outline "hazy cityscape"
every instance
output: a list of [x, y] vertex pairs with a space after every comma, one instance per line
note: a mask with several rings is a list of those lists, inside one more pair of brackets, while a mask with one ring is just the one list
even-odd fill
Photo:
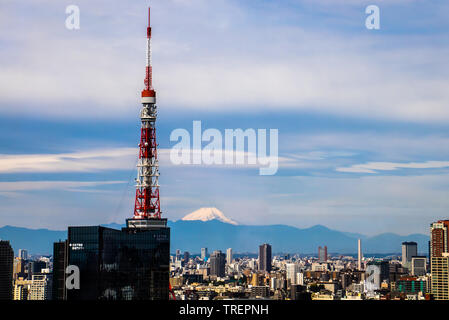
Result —
[[[447, 7], [436, 3], [424, 9], [411, 1], [409, 12], [395, 4], [337, 4], [325, 1], [314, 8], [315, 1], [219, 1], [163, 1], [148, 9], [147, 4], [118, 2], [117, 7], [89, 2], [56, 7], [50, 2], [26, 10], [10, 1], [0, 22], [2, 45], [0, 64], [7, 70], [0, 74], [0, 223], [0, 301], [162, 301], [179, 306], [178, 315], [212, 315], [213, 308], [187, 310], [189, 301], [237, 301], [231, 311], [240, 314], [241, 308], [268, 315], [268, 305], [288, 301], [449, 301], [449, 253], [448, 184], [447, 79], [444, 67], [448, 42], [444, 39]], [[403, 22], [391, 16], [411, 15]], [[431, 32], [420, 30], [429, 23]]]
[[[315, 255], [291, 254], [274, 255], [271, 244], [261, 244], [256, 254], [246, 254], [236, 253], [231, 249], [210, 251], [205, 247], [194, 254], [177, 250], [170, 257], [170, 291], [167, 287], [164, 294], [170, 294], [170, 299], [183, 300], [234, 300], [257, 299], [294, 300], [449, 300], [449, 262], [448, 241], [449, 219], [432, 223], [430, 229], [430, 239], [428, 248], [418, 248], [417, 242], [402, 242], [402, 254], [380, 257], [363, 257], [363, 243], [360, 239], [354, 245], [358, 250], [357, 254], [346, 256], [331, 254], [326, 244], [317, 248]], [[8, 241], [0, 241], [0, 287], [1, 299], [28, 300], [67, 300], [67, 295], [65, 270], [68, 262], [64, 252], [69, 246], [71, 250], [77, 250], [73, 244], [69, 244], [65, 241], [54, 243], [54, 254], [49, 256], [30, 255], [26, 249], [20, 249], [15, 255]], [[103, 295], [101, 299], [118, 299], [112, 295]], [[426, 251], [426, 256], [417, 254]]]

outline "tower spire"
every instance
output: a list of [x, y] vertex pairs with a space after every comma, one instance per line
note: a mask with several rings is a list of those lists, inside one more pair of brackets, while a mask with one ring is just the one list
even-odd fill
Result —
[[146, 73], [145, 82], [144, 80], [145, 87], [144, 91], [153, 91], [154, 94], [154, 91], [152, 85], [152, 75], [151, 54], [151, 34], [150, 15], [150, 7], [148, 10], [148, 16], [147, 37], [147, 41], [146, 62]]
[[150, 7], [148, 13], [147, 41], [146, 62], [145, 82], [144, 80], [145, 87], [141, 94], [142, 109], [140, 113], [141, 123], [141, 136], [139, 146], [138, 172], [136, 182], [136, 193], [134, 213], [134, 219], [160, 219], [161, 216], [158, 179], [159, 175], [157, 153], [156, 130], [155, 124], [157, 116], [156, 97], [156, 93], [153, 88], [152, 81], [151, 48]]

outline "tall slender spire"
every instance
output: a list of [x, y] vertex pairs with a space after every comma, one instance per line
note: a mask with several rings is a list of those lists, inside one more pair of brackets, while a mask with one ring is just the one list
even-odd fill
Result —
[[134, 219], [160, 219], [161, 216], [158, 179], [159, 175], [157, 153], [156, 130], [155, 124], [157, 116], [156, 95], [152, 82], [151, 47], [150, 8], [148, 17], [147, 38], [146, 67], [145, 78], [144, 82], [145, 86], [141, 94], [142, 109], [140, 114], [141, 122], [141, 136], [139, 146], [138, 172], [136, 182], [136, 193], [134, 215]]
[[145, 87], [144, 91], [152, 91], [154, 92], [152, 85], [152, 75], [151, 54], [151, 35], [150, 14], [150, 9], [149, 7], [148, 16], [147, 39], [146, 63], [146, 73], [145, 82], [144, 80]]

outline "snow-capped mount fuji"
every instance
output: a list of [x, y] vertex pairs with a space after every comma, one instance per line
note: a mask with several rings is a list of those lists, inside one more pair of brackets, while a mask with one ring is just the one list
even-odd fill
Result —
[[213, 207], [209, 207], [207, 208], [201, 208], [183, 217], [181, 220], [188, 221], [198, 221], [196, 220], [203, 221], [218, 220], [222, 222], [234, 225], [238, 225], [239, 224], [235, 221], [225, 216], [219, 209]]

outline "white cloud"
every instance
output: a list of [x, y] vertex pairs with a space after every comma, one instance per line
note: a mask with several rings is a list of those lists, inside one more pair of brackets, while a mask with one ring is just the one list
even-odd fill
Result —
[[378, 171], [391, 171], [401, 169], [425, 169], [444, 168], [449, 167], [449, 161], [428, 161], [424, 162], [413, 162], [405, 163], [383, 162], [369, 162], [365, 164], [359, 164], [353, 165], [349, 167], [340, 167], [335, 170], [341, 172], [360, 173], [378, 173]]
[[329, 132], [309, 134], [285, 134], [280, 141], [280, 150], [289, 150], [293, 152], [298, 151], [304, 152], [310, 150], [345, 150], [349, 153], [361, 154], [368, 153], [382, 159], [388, 158], [391, 162], [409, 162], [413, 159], [418, 159], [424, 155], [428, 158], [441, 159], [449, 158], [449, 138], [442, 134], [414, 134], [412, 129], [405, 133], [401, 133], [384, 131]]
[[0, 193], [5, 194], [24, 191], [54, 190], [58, 190], [75, 191], [84, 192], [89, 190], [87, 189], [73, 189], [76, 188], [83, 188], [96, 187], [105, 185], [120, 184], [126, 183], [126, 181], [15, 181], [13, 182], [0, 182]]
[[67, 153], [53, 154], [26, 154], [12, 155], [0, 154], [0, 173], [8, 173], [53, 172], [94, 172], [117, 169], [130, 169], [136, 162], [138, 149], [132, 148], [112, 148], [110, 149], [99, 149]]
[[[275, 8], [259, 9], [257, 17], [239, 2], [166, 1], [155, 3], [153, 12], [154, 80], [161, 105], [166, 108], [238, 112], [252, 110], [312, 110], [334, 114], [421, 121], [446, 121], [449, 117], [445, 102], [449, 100], [446, 59], [449, 48], [441, 42], [438, 50], [427, 44], [432, 39], [439, 43], [438, 35], [356, 36], [333, 30], [327, 33], [322, 31], [273, 23], [268, 29], [263, 18], [272, 14], [284, 15], [285, 11]], [[145, 12], [143, 4], [129, 4], [120, 15], [112, 9], [100, 8], [101, 4], [82, 3], [81, 7], [82, 23], [80, 31], [71, 32], [63, 28], [64, 13], [44, 20], [40, 14], [26, 16], [38, 27], [30, 30], [29, 25], [7, 24], [21, 19], [24, 12], [6, 7], [10, 16], [0, 27], [8, 32], [0, 36], [7, 45], [2, 50], [0, 82], [0, 113], [26, 114], [30, 112], [60, 117], [115, 117], [136, 112], [143, 77]], [[46, 2], [41, 9], [57, 11], [52, 2]], [[107, 25], [103, 29], [92, 24], [96, 19]], [[401, 44], [406, 38], [410, 40], [408, 45]]]
[[[130, 170], [137, 164], [138, 152], [138, 148], [110, 148], [108, 149], [95, 149], [65, 153], [53, 154], [0, 154], [0, 174], [13, 173], [52, 173], [75, 172], [96, 172], [116, 170]], [[211, 156], [214, 157], [222, 156], [223, 164], [204, 164], [203, 162], [199, 164], [188, 163], [174, 164], [170, 158], [171, 149], [167, 149], [159, 148], [158, 152], [160, 164], [166, 167], [172, 166], [183, 167], [189, 166], [230, 168], [263, 168], [273, 163], [277, 163], [283, 167], [301, 166], [300, 161], [291, 156], [274, 158], [274, 156], [269, 156], [257, 159], [257, 155], [249, 152], [240, 151], [214, 150]], [[224, 159], [226, 154], [237, 157], [242, 157], [243, 163], [224, 164]], [[201, 154], [201, 150], [192, 149], [189, 153], [191, 162], [193, 154]], [[256, 164], [250, 164], [248, 160], [252, 158]]]
[[[449, 139], [441, 136], [424, 136], [416, 137], [385, 134], [353, 133], [341, 133], [327, 134], [311, 135], [286, 135], [280, 142], [277, 164], [279, 168], [319, 170], [336, 170], [337, 172], [374, 173], [381, 171], [392, 171], [404, 168], [415, 169], [440, 168], [449, 167], [449, 161], [443, 160], [449, 157], [449, 152], [444, 152], [444, 146], [449, 146]], [[55, 154], [0, 154], [0, 174], [19, 173], [44, 173], [87, 172], [91, 173], [118, 170], [134, 170], [138, 156], [138, 148], [119, 147], [104, 149], [91, 149]], [[201, 151], [192, 149], [189, 154], [190, 163], [175, 164], [170, 160], [171, 148], [158, 148], [159, 162], [162, 167], [175, 167], [220, 168], [233, 169], [262, 168], [276, 162], [275, 156], [258, 159], [256, 154], [246, 151], [214, 150], [212, 157], [222, 156], [223, 164], [193, 164], [192, 155]], [[243, 163], [224, 164], [226, 154], [242, 157]], [[368, 155], [374, 160], [387, 158], [392, 161], [372, 161], [365, 163], [360, 163], [359, 157]], [[433, 161], [418, 161], [423, 157], [440, 159]], [[253, 164], [248, 163], [251, 158], [256, 162]]]

